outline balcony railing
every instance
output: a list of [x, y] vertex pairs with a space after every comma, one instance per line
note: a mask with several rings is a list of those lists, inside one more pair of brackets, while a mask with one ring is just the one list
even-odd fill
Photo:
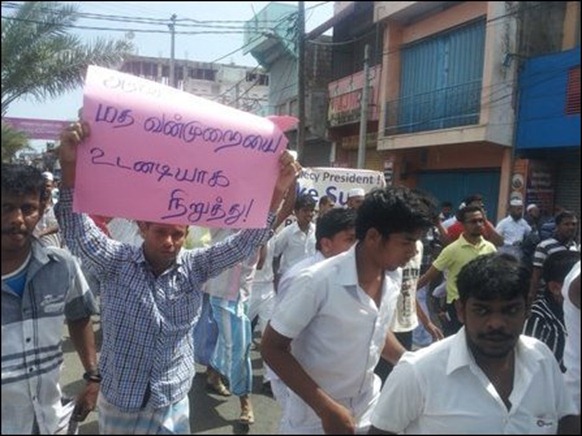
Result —
[[396, 100], [387, 102], [385, 109], [385, 136], [407, 133], [442, 129], [467, 125], [478, 124], [479, 120], [481, 93], [481, 80], [434, 91], [412, 95]]

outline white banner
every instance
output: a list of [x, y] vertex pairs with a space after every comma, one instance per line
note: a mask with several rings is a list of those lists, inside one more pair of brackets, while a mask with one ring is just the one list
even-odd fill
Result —
[[298, 178], [299, 190], [298, 194], [308, 193], [317, 201], [321, 197], [325, 195], [329, 196], [336, 206], [345, 206], [347, 202], [347, 196], [350, 189], [357, 188], [362, 188], [366, 193], [375, 188], [381, 188], [385, 186], [385, 180], [383, 172], [363, 169], [314, 167], [316, 168], [304, 168]]

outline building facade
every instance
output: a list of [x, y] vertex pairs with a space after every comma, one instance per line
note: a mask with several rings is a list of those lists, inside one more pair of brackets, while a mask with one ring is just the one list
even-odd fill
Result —
[[[541, 72], [527, 73], [538, 68], [534, 56], [569, 49], [575, 53], [554, 53], [564, 62], [558, 82], [563, 86], [568, 75], [575, 78], [576, 52], [579, 60], [579, 2], [336, 2], [334, 17], [317, 32], [333, 26], [332, 70], [335, 76], [328, 88], [330, 103], [328, 118], [329, 137], [334, 141], [334, 165], [355, 167], [361, 142], [358, 137], [362, 90], [367, 86], [371, 97], [368, 101], [365, 156], [365, 168], [385, 171], [387, 182], [421, 188], [431, 193], [439, 200], [459, 204], [466, 195], [479, 192], [484, 195], [489, 220], [496, 221], [505, 215], [509, 199], [517, 195], [512, 186], [516, 165], [519, 170], [522, 158], [532, 157], [537, 143], [520, 139], [519, 131], [532, 133], [531, 127], [520, 129], [520, 124], [531, 118], [532, 85]], [[547, 169], [555, 180], [555, 201], [579, 211], [579, 193], [562, 189], [579, 179], [579, 115], [566, 115], [562, 110], [560, 123], [567, 123], [570, 130], [561, 132], [569, 137], [543, 142], [547, 152], [529, 164], [530, 170], [540, 177], [539, 168], [547, 163], [548, 153], [556, 162]], [[369, 65], [373, 74], [363, 81], [364, 45], [370, 49]], [[537, 94], [538, 111], [547, 110], [550, 99], [544, 101]], [[566, 165], [569, 170], [556, 173], [553, 167]], [[567, 93], [555, 91], [563, 103]], [[545, 74], [550, 74], [550, 65], [556, 65], [548, 60]], [[529, 68], [525, 59], [533, 59]], [[565, 149], [557, 151], [566, 142]]]
[[[245, 54], [249, 52], [270, 75], [269, 103], [269, 113], [276, 115], [290, 115], [298, 117], [299, 113], [299, 77], [298, 22], [298, 10], [297, 6], [271, 2], [246, 23], [245, 44]], [[305, 139], [301, 161], [304, 166], [328, 166], [330, 161], [331, 143], [327, 137], [327, 119], [328, 97], [327, 90], [331, 72], [331, 37], [321, 35], [316, 38], [305, 40], [304, 67], [303, 76], [305, 87], [304, 99], [305, 103]], [[287, 133], [290, 148], [296, 149], [298, 132], [297, 128]]]
[[[262, 68], [185, 60], [174, 60], [174, 83], [176, 88], [195, 95], [204, 98], [261, 116], [268, 116], [269, 76]], [[170, 86], [170, 60], [166, 58], [159, 58], [139, 56], [134, 55], [126, 59], [120, 68], [120, 71]]]

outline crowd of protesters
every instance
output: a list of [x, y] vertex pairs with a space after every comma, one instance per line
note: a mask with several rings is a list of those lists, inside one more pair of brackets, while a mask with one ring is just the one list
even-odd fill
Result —
[[[577, 241], [578, 219], [575, 213], [563, 209], [552, 219], [550, 230], [538, 221], [536, 206], [515, 199], [508, 204], [509, 215], [494, 226], [487, 215], [482, 195], [468, 195], [453, 217], [451, 202], [443, 202], [440, 211], [428, 193], [403, 187], [378, 188], [367, 193], [359, 186], [349, 192], [347, 206], [334, 205], [331, 199], [298, 195], [295, 184], [300, 167], [291, 154], [283, 151], [264, 229], [212, 229], [189, 244], [195, 230], [189, 226], [106, 218], [73, 211], [77, 147], [82, 147], [90, 133], [89, 125], [78, 121], [62, 132], [59, 154], [62, 175], [56, 196], [54, 175], [20, 164], [2, 164], [2, 434], [55, 434], [61, 417], [60, 369], [62, 324], [66, 322], [73, 345], [85, 370], [85, 385], [77, 398], [71, 419], [82, 422], [92, 410], [98, 412], [99, 434], [190, 434], [189, 394], [197, 363], [207, 366], [208, 387], [221, 396], [237, 395], [240, 400], [240, 424], [253, 425], [251, 348], [253, 335], [259, 336], [266, 380], [283, 412], [279, 432], [299, 434], [402, 433], [580, 433], [580, 247]], [[104, 341], [97, 351], [91, 316], [100, 316]], [[282, 230], [279, 226], [291, 213], [295, 220]]]

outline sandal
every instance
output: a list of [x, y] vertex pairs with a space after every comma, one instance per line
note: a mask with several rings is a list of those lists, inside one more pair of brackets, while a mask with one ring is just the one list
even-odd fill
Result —
[[219, 379], [218, 381], [212, 382], [208, 381], [207, 384], [207, 389], [219, 395], [226, 397], [231, 396], [231, 393], [221, 380]]
[[239, 419], [239, 423], [245, 425], [249, 425], [254, 423], [254, 415], [253, 410], [249, 408], [244, 408], [241, 412]]

